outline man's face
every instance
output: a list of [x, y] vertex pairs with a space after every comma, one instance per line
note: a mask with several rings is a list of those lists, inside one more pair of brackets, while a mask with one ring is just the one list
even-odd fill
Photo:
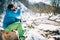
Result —
[[11, 10], [14, 11], [17, 9], [14, 7], [12, 7]]

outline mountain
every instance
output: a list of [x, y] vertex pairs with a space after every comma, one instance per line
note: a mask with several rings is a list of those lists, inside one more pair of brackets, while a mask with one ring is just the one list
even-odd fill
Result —
[[36, 13], [36, 12], [40, 13], [44, 13], [45, 12], [46, 13], [55, 11], [55, 7], [53, 7], [49, 5], [42, 2], [32, 4], [30, 3], [26, 0], [18, 0], [22, 3], [28, 8], [32, 11]]
[[55, 10], [55, 8], [42, 2], [40, 2], [29, 6], [29, 9], [34, 12], [37, 13], [35, 12], [42, 13], [46, 13], [51, 12]]

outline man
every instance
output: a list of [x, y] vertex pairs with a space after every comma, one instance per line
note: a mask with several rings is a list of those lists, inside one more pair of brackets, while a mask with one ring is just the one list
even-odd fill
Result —
[[[20, 16], [21, 11], [19, 7], [18, 9], [16, 8], [15, 7], [13, 4], [9, 4], [6, 10], [6, 12], [3, 23], [3, 27], [6, 31], [10, 31], [16, 29], [18, 30], [19, 36], [21, 36], [22, 38], [23, 34], [21, 22], [21, 20], [16, 17], [19, 16]], [[20, 23], [18, 23], [16, 22], [20, 21]]]

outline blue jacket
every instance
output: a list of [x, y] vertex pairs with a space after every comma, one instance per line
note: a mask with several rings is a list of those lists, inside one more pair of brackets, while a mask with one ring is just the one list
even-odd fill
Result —
[[6, 14], [3, 21], [3, 28], [5, 28], [10, 24], [14, 22], [20, 20], [15, 17], [20, 16], [20, 9], [17, 10], [17, 12], [15, 12], [9, 9], [6, 9]]

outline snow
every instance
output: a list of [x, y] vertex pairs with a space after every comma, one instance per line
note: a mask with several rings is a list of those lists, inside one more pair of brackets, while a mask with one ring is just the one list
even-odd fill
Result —
[[59, 26], [50, 25], [46, 24], [41, 24], [38, 26], [36, 26], [36, 28], [45, 30], [56, 31], [57, 30]]
[[[48, 37], [47, 38], [45, 34], [48, 34], [49, 37], [50, 34], [48, 32], [45, 32], [46, 30], [49, 30], [49, 31], [55, 31], [59, 29], [60, 26], [58, 26], [59, 25], [59, 23], [55, 22], [55, 20], [57, 20], [58, 19], [58, 16], [51, 16], [52, 14], [50, 15], [50, 14], [48, 15], [48, 14], [45, 14], [43, 13], [41, 14], [41, 17], [39, 13], [34, 13], [29, 11], [28, 12], [24, 12], [21, 17], [22, 18], [22, 25], [24, 30], [27, 30], [25, 31], [24, 36], [27, 37], [25, 40], [55, 40], [53, 37], [50, 36], [51, 38], [48, 38]], [[49, 16], [51, 16], [51, 18], [49, 19]], [[56, 38], [58, 38], [58, 36], [56, 36]], [[54, 35], [53, 33], [52, 35]], [[45, 31], [44, 30], [45, 30]], [[60, 30], [59, 31], [60, 31]], [[55, 37], [55, 36], [54, 36]]]
[[56, 40], [54, 38], [50, 38], [47, 40]]
[[[58, 23], [54, 21], [48, 20], [49, 16], [44, 14], [43, 13], [41, 17], [40, 14], [36, 13], [37, 14], [32, 13], [29, 11], [30, 12], [26, 12], [22, 14], [22, 25], [25, 31], [26, 30], [25, 34], [24, 32], [24, 36], [27, 36], [28, 37], [24, 40], [55, 40], [53, 37], [48, 39], [49, 38], [44, 37], [47, 35], [45, 35], [45, 31], [41, 32], [43, 30], [47, 30], [54, 31], [58, 30], [60, 26], [58, 26]], [[57, 17], [56, 16], [56, 18], [57, 18]], [[38, 33], [38, 31], [39, 31], [39, 32]], [[41, 35], [42, 34], [44, 35]]]
[[52, 5], [51, 4], [51, 0], [27, 0], [32, 4], [42, 2], [46, 4]]
[[56, 20], [57, 18], [57, 16], [53, 16], [49, 19], [52, 20]]
[[[30, 10], [28, 10], [28, 11], [24, 9], [27, 7], [23, 7], [25, 8], [21, 7], [23, 8], [24, 12], [24, 13], [21, 14], [22, 24], [23, 30], [25, 30], [24, 36], [27, 38], [24, 40], [56, 40], [51, 36], [50, 35], [49, 32], [45, 32], [46, 30], [53, 31], [51, 32], [59, 30], [60, 32], [59, 27], [60, 29], [59, 23], [56, 22], [56, 20], [57, 20], [59, 16], [58, 15], [56, 16], [52, 14], [54, 13], [49, 14], [45, 13], [41, 13], [41, 15], [40, 17], [40, 13], [36, 13], [30, 12]], [[49, 37], [50, 36], [50, 38], [48, 37], [46, 37], [46, 33]], [[50, 18], [48, 17], [51, 16]], [[58, 37], [57, 35], [56, 38]], [[51, 34], [53, 35], [55, 34]], [[54, 37], [55, 37], [56, 36], [54, 36]]]
[[[46, 38], [41, 35], [42, 33], [44, 35], [42, 31], [40, 32], [36, 29], [30, 29], [27, 33], [28, 38], [27, 36], [26, 40], [48, 40]], [[25, 35], [26, 35], [26, 34], [25, 33]]]
[[0, 15], [1, 17], [0, 19], [1, 23], [0, 21], [0, 26], [1, 28], [3, 24], [4, 14]]

